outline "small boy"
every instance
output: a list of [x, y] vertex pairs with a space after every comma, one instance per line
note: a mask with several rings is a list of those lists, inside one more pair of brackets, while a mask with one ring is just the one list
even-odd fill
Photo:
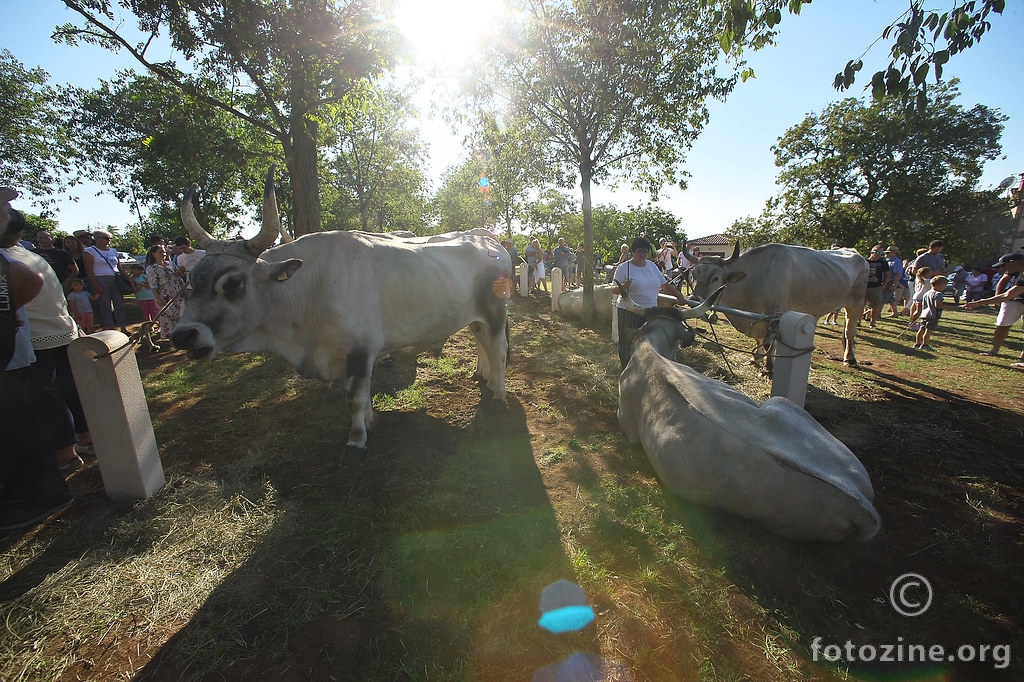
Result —
[[95, 331], [93, 311], [90, 301], [90, 296], [84, 289], [84, 281], [79, 278], [71, 280], [71, 291], [67, 296], [69, 311], [72, 315], [79, 326], [86, 334], [91, 334]]
[[914, 349], [934, 352], [933, 348], [928, 344], [932, 332], [936, 329], [943, 309], [955, 307], [947, 305], [943, 302], [944, 291], [948, 284], [947, 278], [941, 275], [937, 275], [929, 279], [930, 289], [921, 298], [920, 328], [917, 332]]
[[155, 300], [155, 296], [148, 282], [148, 278], [144, 273], [144, 267], [140, 264], [132, 264], [129, 269], [131, 274], [130, 280], [131, 280], [136, 300], [145, 319], [148, 321], [156, 319], [159, 311]]

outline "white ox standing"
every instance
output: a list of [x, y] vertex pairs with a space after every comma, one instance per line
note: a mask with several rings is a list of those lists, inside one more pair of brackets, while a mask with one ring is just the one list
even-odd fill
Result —
[[[690, 275], [695, 298], [701, 300], [723, 285], [728, 285], [719, 302], [721, 306], [767, 315], [773, 315], [793, 311], [820, 317], [839, 308], [847, 310], [844, 332], [844, 362], [852, 367], [857, 365], [854, 349], [857, 325], [865, 307], [868, 270], [867, 261], [855, 251], [847, 249], [820, 251], [804, 247], [779, 244], [769, 244], [753, 248], [741, 255], [738, 241], [732, 255], [726, 259], [716, 256], [704, 256], [695, 261]], [[740, 332], [755, 339], [763, 347], [766, 342], [767, 323], [725, 314], [731, 324]], [[695, 260], [684, 243], [684, 253], [691, 261]]]
[[759, 405], [737, 390], [674, 361], [679, 344], [690, 345], [696, 335], [681, 321], [701, 315], [717, 292], [697, 309], [686, 311], [670, 308], [642, 309], [625, 296], [629, 309], [649, 319], [637, 333], [630, 361], [620, 376], [618, 422], [630, 444], [641, 444], [663, 484], [681, 497], [745, 517], [786, 538], [803, 541], [868, 540], [877, 533], [882, 522], [872, 503], [874, 493], [868, 474], [856, 456], [795, 403], [783, 397], [770, 398]]
[[506, 401], [505, 377], [508, 349], [508, 304], [511, 288], [511, 263], [507, 251], [493, 239], [479, 233], [453, 233], [420, 238], [358, 232], [327, 232], [310, 234], [270, 249], [278, 234], [279, 218], [271, 168], [266, 180], [262, 233], [247, 241], [217, 241], [199, 225], [192, 208], [193, 185], [181, 203], [181, 216], [187, 231], [207, 253], [191, 273], [192, 288], [180, 323], [171, 334], [175, 347], [188, 351], [189, 358], [211, 358], [218, 352], [274, 351], [287, 359], [305, 376], [327, 380], [345, 380], [352, 419], [348, 445], [365, 449], [368, 429], [373, 421], [370, 381], [374, 360], [380, 355], [406, 347], [439, 349], [450, 335], [469, 325], [478, 346], [477, 372], [498, 401]]

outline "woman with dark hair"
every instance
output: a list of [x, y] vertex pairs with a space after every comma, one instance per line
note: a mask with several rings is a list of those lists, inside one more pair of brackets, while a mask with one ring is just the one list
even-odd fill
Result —
[[158, 317], [160, 328], [160, 342], [167, 342], [170, 338], [170, 334], [180, 321], [184, 307], [184, 299], [179, 295], [184, 287], [184, 283], [182, 279], [176, 272], [173, 265], [165, 260], [165, 251], [164, 246], [154, 245], [147, 250], [145, 273], [154, 296], [158, 307], [162, 310], [169, 301], [173, 301]]
[[[686, 303], [683, 296], [664, 276], [653, 261], [647, 260], [652, 246], [644, 237], [637, 237], [630, 246], [630, 259], [618, 265], [615, 272], [614, 279], [621, 284], [632, 301], [644, 308], [657, 306], [659, 292], [675, 297], [680, 304]], [[624, 369], [630, 358], [632, 341], [629, 331], [641, 327], [646, 319], [628, 310], [620, 297], [616, 304], [617, 309], [618, 351], [621, 368]]]

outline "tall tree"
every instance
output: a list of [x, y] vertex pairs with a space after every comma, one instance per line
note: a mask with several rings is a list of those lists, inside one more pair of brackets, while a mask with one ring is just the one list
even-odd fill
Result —
[[542, 248], [553, 248], [558, 238], [565, 237], [572, 247], [576, 245], [569, 230], [577, 211], [577, 205], [570, 196], [556, 190], [547, 190], [535, 201], [530, 203], [525, 212], [526, 220], [526, 225], [532, 236], [536, 236], [540, 242]]
[[404, 202], [394, 200], [397, 194], [407, 194], [406, 200], [419, 198], [421, 203], [425, 195], [424, 146], [415, 130], [407, 126], [412, 107], [410, 95], [391, 88], [381, 88], [365, 84], [351, 92], [337, 107], [333, 120], [333, 142], [326, 150], [333, 182], [340, 198], [350, 197], [358, 213], [360, 230], [371, 231], [396, 228], [396, 220], [408, 225], [409, 217], [400, 217], [396, 211]]
[[785, 132], [773, 149], [780, 171], [779, 182], [784, 188], [780, 210], [791, 240], [818, 245], [837, 242], [850, 247], [875, 236], [896, 238], [922, 226], [946, 239], [956, 239], [967, 223], [957, 203], [975, 191], [985, 161], [998, 157], [1005, 116], [980, 104], [968, 110], [954, 103], [958, 93], [955, 80], [935, 86], [928, 106], [924, 110], [906, 109], [898, 96], [867, 102], [850, 98], [831, 105], [821, 114], [813, 113]]
[[430, 212], [435, 217], [435, 224], [432, 231], [441, 232], [467, 230], [476, 227], [493, 226], [498, 218], [494, 203], [488, 199], [489, 193], [485, 191], [488, 185], [481, 185], [479, 180], [487, 174], [485, 160], [479, 154], [474, 156], [458, 165], [450, 167], [442, 173], [440, 186], [432, 198]]
[[[926, 7], [925, 0], [909, 0], [909, 7], [881, 31], [880, 40], [890, 42], [890, 63], [885, 69], [875, 72], [871, 79], [871, 91], [874, 98], [895, 97], [912, 107], [924, 108], [928, 97], [928, 78], [933, 75], [936, 83], [941, 80], [944, 65], [954, 56], [976, 44], [991, 28], [991, 13], [1001, 14], [1005, 8], [1005, 0], [947, 0], [948, 10]], [[722, 48], [727, 54], [739, 58], [746, 48], [758, 49], [774, 44], [784, 8], [797, 16], [805, 4], [810, 4], [812, 0], [762, 0], [758, 2], [716, 0], [708, 4], [717, 5], [716, 20], [725, 24], [720, 36]], [[848, 61], [843, 70], [835, 76], [834, 87], [841, 92], [850, 88], [863, 66], [862, 56]], [[753, 74], [748, 69], [743, 77]]]
[[[578, 177], [582, 195], [585, 259], [593, 258], [592, 184], [620, 172], [637, 186], [656, 194], [666, 182], [685, 186], [680, 168], [686, 151], [707, 121], [707, 98], [725, 99], [736, 79], [717, 75], [719, 48], [711, 14], [702, 3], [679, 0], [651, 3], [612, 3], [601, 0], [548, 1], [524, 0], [523, 9], [502, 32], [503, 39], [494, 43], [478, 95], [502, 98], [509, 115], [523, 119], [538, 137], [544, 140], [549, 163], [568, 177]], [[584, 317], [593, 318], [593, 274], [587, 269], [584, 281]]]
[[[275, 154], [271, 141], [247, 122], [178, 89], [153, 76], [122, 72], [117, 79], [90, 90], [71, 88], [62, 95], [71, 115], [70, 131], [75, 140], [77, 165], [95, 180], [110, 185], [112, 194], [136, 208], [140, 227], [146, 223], [143, 207], [162, 207], [176, 213], [182, 192], [194, 181], [203, 188], [204, 205], [197, 208], [211, 233], [223, 235], [239, 229], [249, 206], [258, 205], [263, 193], [261, 179]], [[229, 97], [228, 92], [216, 92], [216, 96]]]
[[[242, 119], [272, 137], [281, 147], [294, 195], [294, 230], [297, 235], [320, 230], [319, 159], [320, 122], [325, 107], [342, 99], [356, 81], [382, 73], [392, 59], [393, 36], [379, 15], [380, 0], [115, 0], [61, 0], [84, 19], [84, 26], [68, 24], [57, 27], [55, 38], [73, 45], [84, 41], [127, 52], [154, 75], [183, 92]], [[153, 61], [147, 53], [162, 34], [191, 69], [182, 71], [174, 63]], [[115, 9], [135, 15], [141, 36], [137, 43], [115, 21]], [[222, 97], [215, 94], [227, 91], [239, 97]]]
[[526, 220], [528, 194], [534, 189], [549, 183], [555, 178], [543, 160], [542, 141], [535, 136], [535, 131], [523, 119], [510, 119], [492, 112], [482, 113], [469, 139], [469, 143], [474, 151], [474, 157], [480, 162], [482, 175], [488, 179], [486, 201], [491, 201], [496, 221], [502, 223], [506, 236], [511, 237], [514, 224]]
[[64, 188], [65, 178], [58, 169], [66, 166], [67, 140], [61, 118], [58, 113], [56, 91], [48, 85], [49, 75], [42, 68], [28, 69], [6, 49], [0, 49], [0, 185], [8, 185], [27, 192], [43, 205], [52, 202], [46, 198]]

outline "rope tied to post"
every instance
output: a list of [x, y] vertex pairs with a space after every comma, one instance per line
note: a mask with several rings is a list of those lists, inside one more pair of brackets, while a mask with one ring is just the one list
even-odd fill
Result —
[[164, 314], [173, 302], [186, 291], [184, 286], [164, 304], [158, 312], [156, 318], [152, 320], [147, 320], [142, 323], [137, 331], [130, 335], [125, 343], [118, 347], [101, 354], [95, 356], [92, 360], [100, 360], [131, 346], [137, 344], [141, 345], [145, 344], [149, 346], [151, 351], [155, 352], [159, 347], [155, 346], [150, 338], [154, 326], [159, 324], [159, 317]]

